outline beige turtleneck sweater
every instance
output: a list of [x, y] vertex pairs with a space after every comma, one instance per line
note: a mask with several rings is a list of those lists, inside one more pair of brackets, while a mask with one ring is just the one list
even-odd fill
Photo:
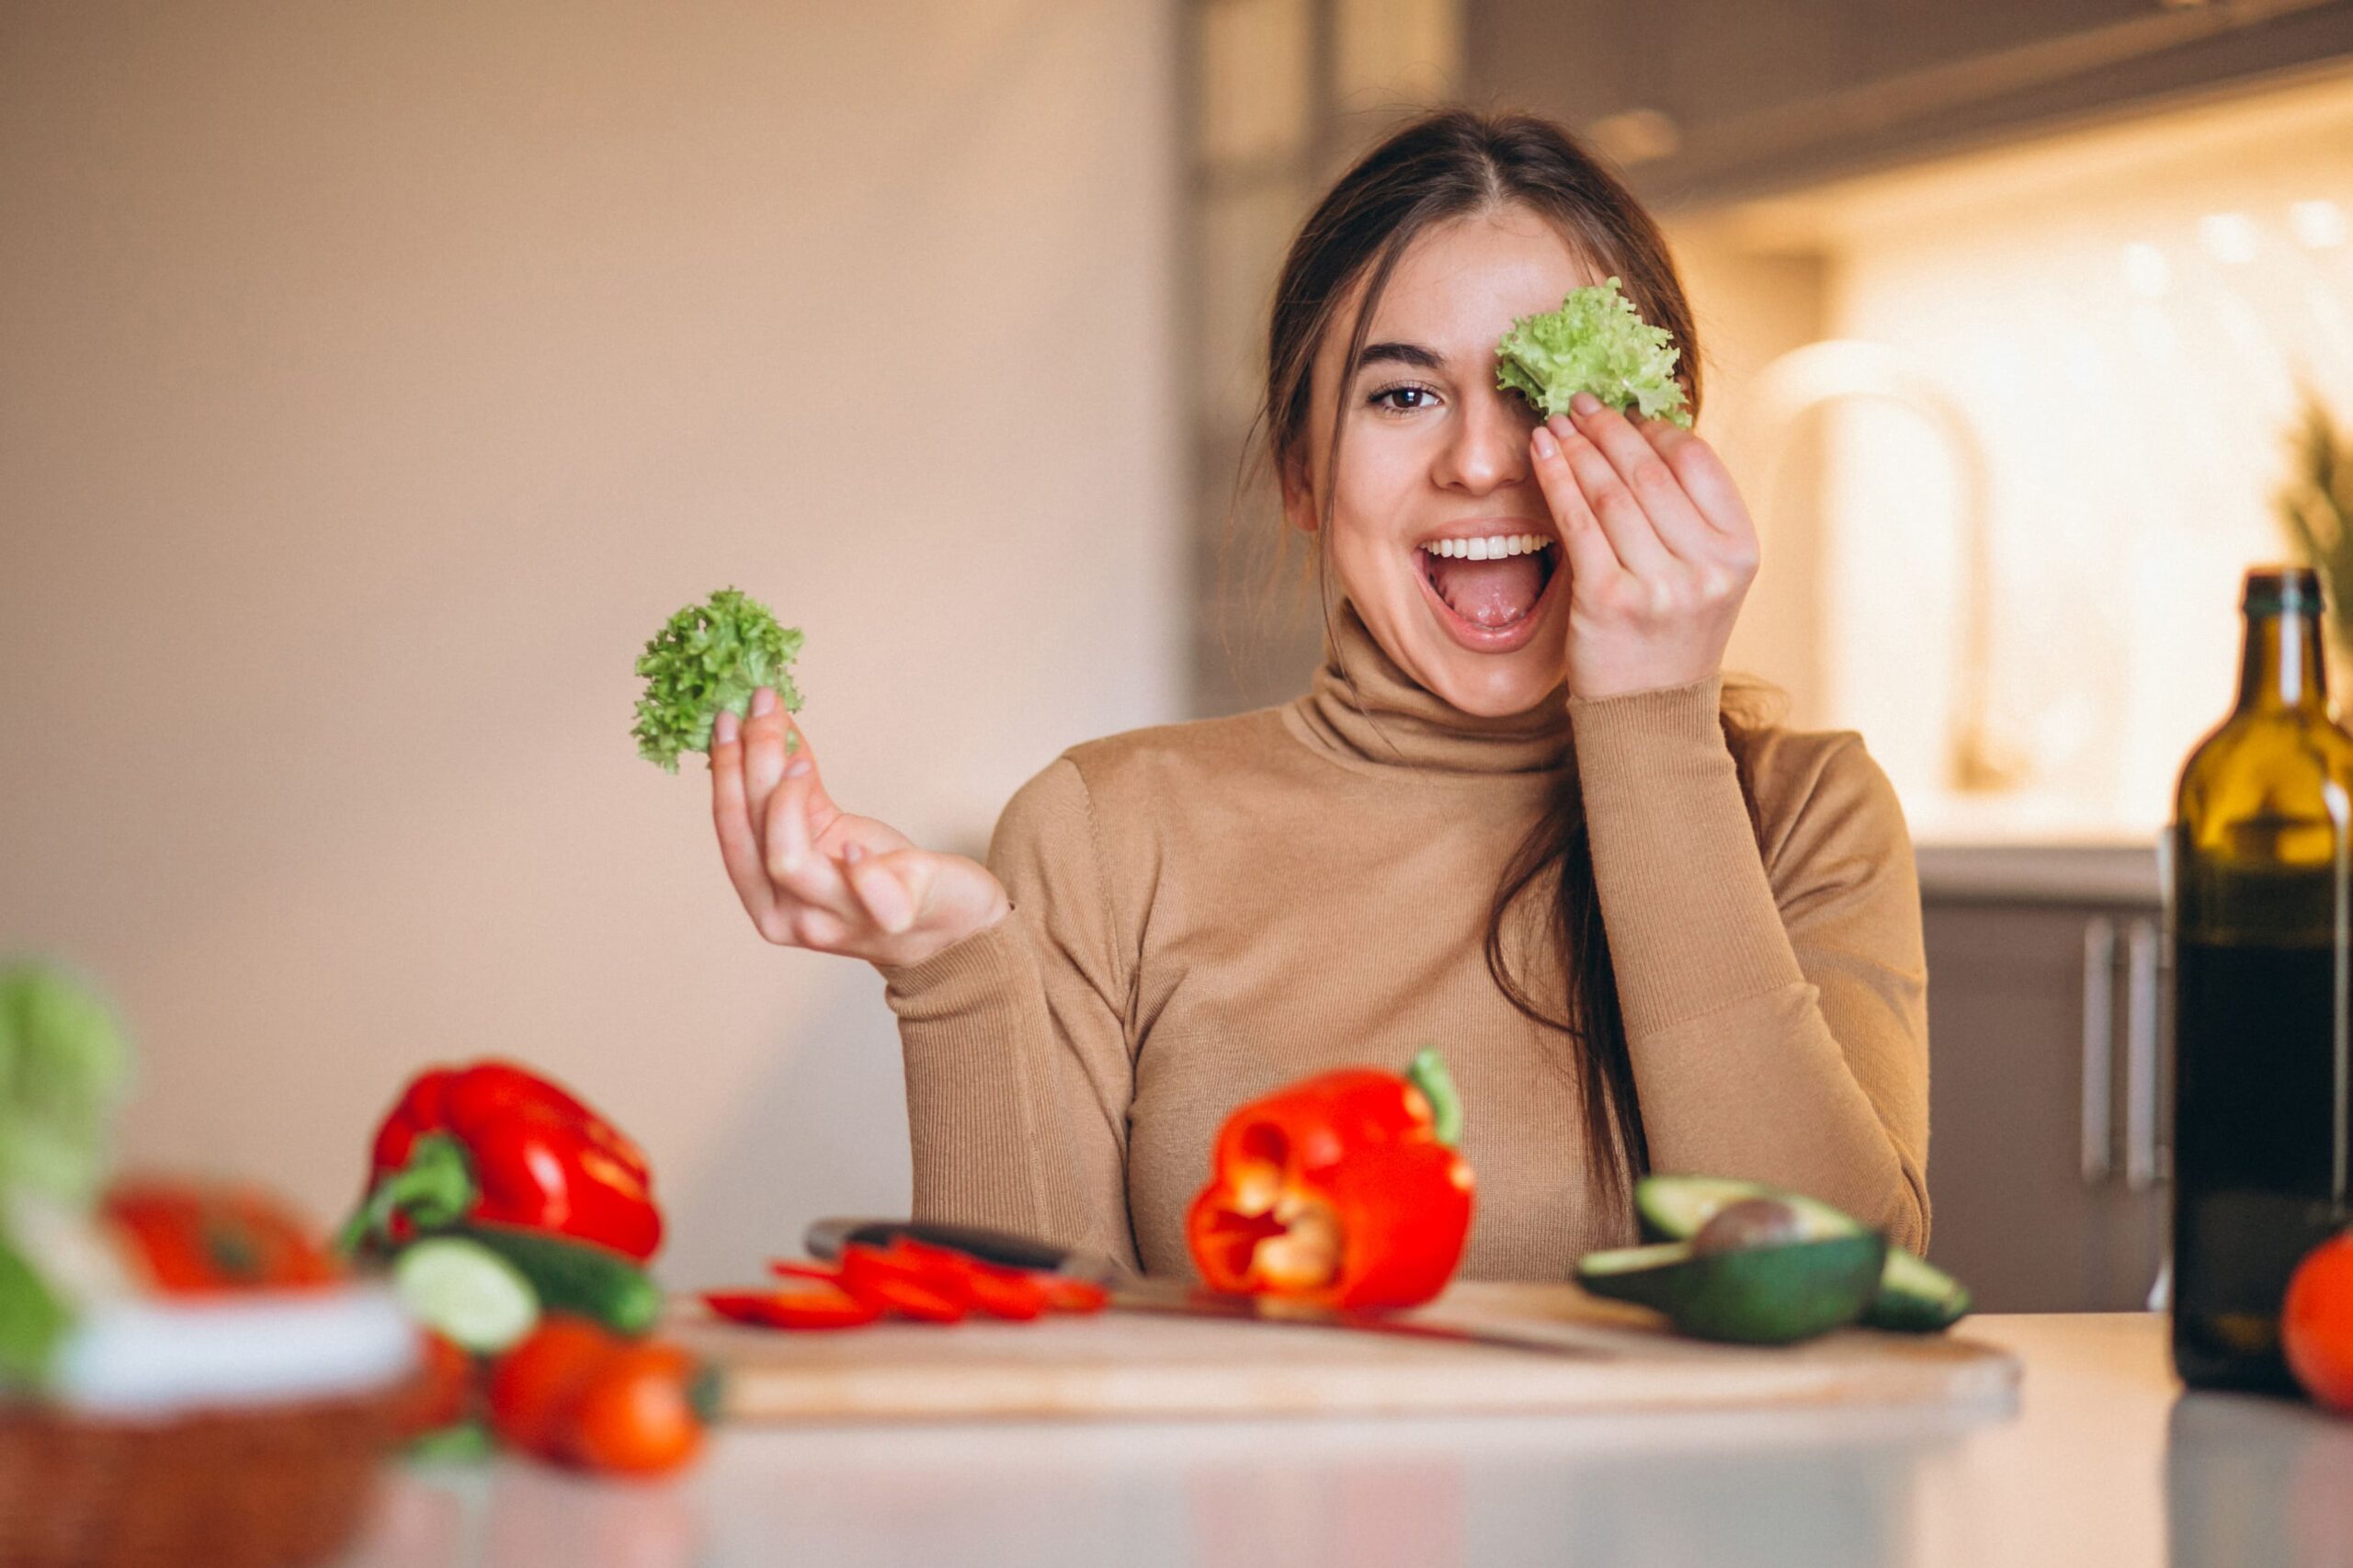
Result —
[[1927, 1235], [1926, 977], [1913, 854], [1894, 792], [1855, 734], [1766, 730], [1752, 756], [1762, 853], [1717, 722], [1720, 682], [1587, 701], [1554, 693], [1533, 710], [1499, 720], [1468, 716], [1411, 681], [1345, 605], [1325, 663], [1306, 696], [1280, 708], [1125, 733], [1073, 747], [1015, 794], [988, 855], [1013, 914], [920, 963], [884, 971], [904, 1043], [916, 1215], [1025, 1232], [1168, 1273], [1190, 1272], [1182, 1218], [1208, 1173], [1212, 1134], [1233, 1107], [1302, 1076], [1347, 1063], [1402, 1068], [1420, 1045], [1439, 1044], [1460, 1088], [1477, 1194], [1466, 1278], [1562, 1279], [1583, 1252], [1635, 1239], [1631, 1210], [1604, 1199], [1596, 1161], [1624, 1158], [1587, 1142], [1571, 1041], [1509, 1006], [1483, 956], [1486, 914], [1505, 864], [1543, 805], [1551, 768], [1577, 767], [1652, 1168], [1759, 1179], [1817, 1195], [1916, 1248]]

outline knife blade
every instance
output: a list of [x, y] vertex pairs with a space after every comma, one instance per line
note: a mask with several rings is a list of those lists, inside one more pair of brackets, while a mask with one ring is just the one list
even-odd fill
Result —
[[1611, 1358], [1619, 1350], [1587, 1327], [1561, 1320], [1534, 1320], [1508, 1324], [1457, 1323], [1437, 1318], [1324, 1307], [1278, 1297], [1230, 1295], [1184, 1281], [1142, 1276], [1115, 1259], [1060, 1247], [1031, 1237], [982, 1227], [886, 1219], [837, 1217], [817, 1220], [806, 1231], [803, 1243], [812, 1256], [833, 1261], [850, 1244], [884, 1247], [901, 1238], [950, 1250], [995, 1265], [1084, 1279], [1103, 1287], [1114, 1310], [1251, 1322], [1490, 1346], [1594, 1358]]

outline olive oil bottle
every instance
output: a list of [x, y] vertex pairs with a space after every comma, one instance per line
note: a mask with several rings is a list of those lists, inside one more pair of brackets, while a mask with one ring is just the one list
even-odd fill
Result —
[[2350, 999], [2353, 995], [2353, 737], [2330, 719], [2325, 688], [2319, 582], [2311, 569], [2257, 569], [2245, 576], [2245, 642], [2238, 698], [2231, 715], [2191, 753], [2180, 778], [2170, 847], [2176, 1034], [2172, 1348], [2177, 1371], [2192, 1387], [2293, 1391], [2279, 1344], [2279, 1308], [2289, 1277], [2305, 1251], [2347, 1220]]

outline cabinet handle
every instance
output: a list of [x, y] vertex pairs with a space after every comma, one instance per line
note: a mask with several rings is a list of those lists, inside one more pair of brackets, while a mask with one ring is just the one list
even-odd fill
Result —
[[2155, 922], [2143, 918], [2131, 922], [2127, 941], [2126, 1060], [2125, 1063], [2126, 1124], [2125, 1176], [2128, 1189], [2137, 1192], [2151, 1190], [2158, 1179], [2157, 1131], [2158, 1007], [2158, 930]]
[[2084, 933], [2082, 1067], [2080, 1156], [2082, 1178], [2089, 1185], [2103, 1182], [2111, 1176], [2113, 1136], [2112, 1096], [2113, 973], [2117, 942], [2115, 922], [2104, 915], [2087, 919]]

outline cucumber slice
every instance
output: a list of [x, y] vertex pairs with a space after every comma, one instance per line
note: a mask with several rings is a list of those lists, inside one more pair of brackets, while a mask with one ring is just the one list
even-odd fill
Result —
[[540, 1304], [528, 1278], [512, 1263], [479, 1243], [460, 1237], [433, 1235], [404, 1247], [394, 1262], [392, 1275], [396, 1294], [412, 1317], [472, 1353], [498, 1354], [521, 1340], [537, 1324]]
[[525, 1275], [545, 1311], [589, 1317], [620, 1335], [635, 1336], [652, 1330], [666, 1304], [662, 1291], [643, 1269], [611, 1249], [572, 1238], [505, 1226], [473, 1223], [439, 1233], [470, 1240], [497, 1254]]

